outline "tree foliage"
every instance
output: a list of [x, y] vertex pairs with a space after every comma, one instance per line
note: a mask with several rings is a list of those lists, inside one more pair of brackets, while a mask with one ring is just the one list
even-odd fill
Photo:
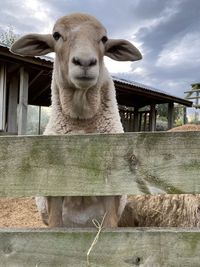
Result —
[[4, 44], [10, 47], [15, 41], [17, 38], [18, 40], [18, 35], [14, 33], [14, 31], [13, 27], [9, 26], [5, 31], [0, 34], [0, 43]]

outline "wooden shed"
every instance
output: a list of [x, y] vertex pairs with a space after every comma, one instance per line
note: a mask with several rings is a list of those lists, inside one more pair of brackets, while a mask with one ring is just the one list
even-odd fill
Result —
[[[26, 134], [27, 114], [28, 105], [45, 106], [49, 106], [51, 101], [51, 93], [50, 89], [53, 64], [53, 59], [49, 57], [23, 57], [12, 54], [7, 46], [0, 44], [0, 131], [2, 132], [14, 134]], [[126, 131], [138, 131], [143, 130], [154, 131], [156, 128], [156, 105], [166, 103], [168, 104], [168, 128], [173, 127], [173, 116], [174, 102], [188, 107], [192, 107], [192, 102], [168, 94], [164, 92], [139, 83], [118, 78], [113, 76], [116, 89], [117, 99], [123, 124]], [[149, 106], [149, 109], [139, 110], [145, 106]], [[148, 126], [142, 129], [142, 123]]]

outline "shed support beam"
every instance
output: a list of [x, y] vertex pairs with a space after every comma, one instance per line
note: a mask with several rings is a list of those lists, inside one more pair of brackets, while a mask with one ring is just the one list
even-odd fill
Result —
[[174, 103], [169, 103], [168, 106], [168, 129], [169, 129], [173, 128], [174, 120]]
[[13, 76], [11, 79], [9, 89], [8, 109], [8, 133], [17, 134], [17, 110], [18, 92], [18, 78], [17, 76]]
[[187, 122], [187, 110], [185, 106], [183, 109], [183, 123], [186, 124]]
[[151, 131], [155, 131], [156, 129], [156, 106], [155, 104], [151, 104], [150, 107], [150, 113], [149, 117], [150, 115], [149, 122], [149, 130]]
[[5, 131], [5, 127], [6, 111], [6, 66], [2, 64], [1, 66], [0, 64], [0, 131]]
[[138, 108], [134, 108], [134, 115], [133, 130], [134, 132], [138, 132], [139, 130], [139, 115]]
[[28, 72], [23, 68], [25, 67], [21, 67], [20, 70], [20, 82], [19, 89], [20, 87], [19, 96], [19, 107], [18, 126], [18, 135], [24, 135], [26, 134], [27, 120], [28, 99], [28, 81], [29, 77], [28, 76]]

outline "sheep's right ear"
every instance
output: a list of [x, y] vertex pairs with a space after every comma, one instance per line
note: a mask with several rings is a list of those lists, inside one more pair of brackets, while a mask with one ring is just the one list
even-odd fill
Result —
[[24, 36], [19, 39], [11, 46], [10, 51], [15, 54], [17, 54], [23, 56], [39, 56], [47, 54], [54, 51], [54, 45], [53, 38], [51, 34], [30, 34]]

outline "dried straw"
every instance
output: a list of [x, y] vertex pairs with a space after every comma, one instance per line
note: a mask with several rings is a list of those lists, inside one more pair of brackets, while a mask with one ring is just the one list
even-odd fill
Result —
[[97, 242], [98, 242], [99, 236], [103, 228], [103, 224], [107, 213], [105, 213], [101, 222], [100, 224], [98, 221], [99, 220], [93, 219], [92, 221], [94, 225], [98, 230], [98, 231], [89, 249], [87, 253], [87, 266], [91, 266], [90, 265], [89, 257], [92, 250]]

